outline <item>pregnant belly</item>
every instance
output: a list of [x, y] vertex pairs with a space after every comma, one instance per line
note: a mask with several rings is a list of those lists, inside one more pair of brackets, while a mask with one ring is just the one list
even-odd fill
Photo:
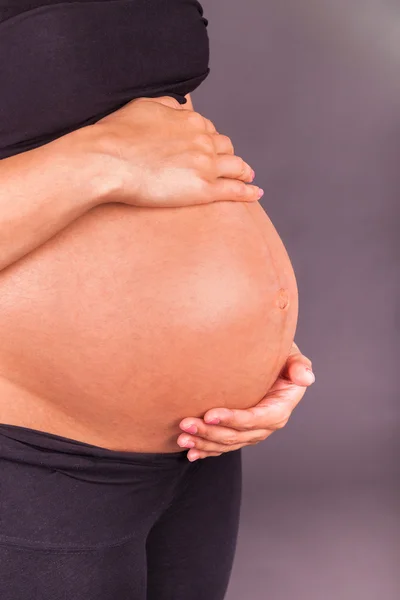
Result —
[[121, 204], [105, 204], [92, 209], [57, 235], [0, 274], [0, 422], [35, 428], [117, 450], [177, 452], [178, 421], [187, 416], [202, 416], [207, 409], [219, 406], [246, 408], [256, 404], [270, 388], [287, 358], [295, 333], [298, 309], [296, 280], [283, 243], [260, 204], [225, 202], [199, 206], [164, 209], [137, 208]]

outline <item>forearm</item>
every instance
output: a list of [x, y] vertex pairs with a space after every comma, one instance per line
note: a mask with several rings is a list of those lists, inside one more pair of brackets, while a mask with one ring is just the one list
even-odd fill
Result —
[[45, 145], [0, 161], [0, 271], [41, 245], [91, 208], [105, 201], [112, 190], [112, 183], [105, 175], [104, 155], [96, 152], [91, 129], [83, 128]]

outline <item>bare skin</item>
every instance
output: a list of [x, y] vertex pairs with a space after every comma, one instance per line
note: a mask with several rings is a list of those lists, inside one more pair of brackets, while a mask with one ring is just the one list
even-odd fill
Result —
[[[177, 442], [180, 447], [188, 449], [187, 458], [192, 461], [218, 455], [251, 445], [256, 445], [265, 440], [274, 432], [280, 430], [286, 426], [294, 409], [302, 399], [308, 387], [316, 381], [312, 368], [312, 361], [301, 352], [297, 344], [293, 342], [288, 358], [275, 382], [267, 393], [258, 404], [248, 409], [239, 409], [215, 408], [206, 412], [203, 418], [185, 418], [179, 423], [180, 428], [184, 433], [178, 436]], [[193, 103], [189, 95], [185, 107], [194, 111]]]
[[[297, 287], [289, 259], [277, 233], [261, 206], [253, 200], [206, 202], [207, 186], [194, 188], [189, 176], [186, 181], [192, 194], [186, 207], [173, 206], [178, 194], [161, 196], [153, 175], [136, 190], [136, 208], [127, 204], [131, 173], [125, 166], [135, 164], [129, 146], [120, 147], [116, 128], [108, 159], [119, 169], [123, 183], [105, 202], [95, 206], [40, 246], [4, 270], [0, 279], [0, 322], [5, 340], [0, 350], [0, 421], [35, 428], [115, 449], [139, 451], [176, 451], [180, 420], [188, 413], [198, 418], [215, 406], [244, 409], [255, 405], [272, 386], [290, 353], [297, 320]], [[160, 208], [149, 208], [140, 204], [148, 195], [160, 199]], [[229, 177], [228, 152], [219, 164]]]
[[203, 418], [184, 418], [179, 425], [184, 434], [178, 436], [178, 445], [183, 448], [188, 448], [187, 458], [192, 461], [218, 455], [251, 445], [256, 445], [265, 440], [273, 433], [282, 429], [287, 425], [293, 411], [302, 399], [306, 391], [315, 381], [311, 360], [302, 354], [297, 345], [294, 341], [289, 356], [277, 379], [265, 396], [258, 404], [248, 409], [238, 409], [214, 408], [206, 412]]
[[[50, 143], [0, 161], [0, 271], [32, 251], [95, 206], [109, 202], [119, 202], [134, 206], [160, 207], [179, 206], [229, 200], [242, 202], [257, 200], [259, 187], [247, 184], [254, 178], [251, 167], [241, 158], [235, 155], [230, 137], [217, 133], [211, 121], [192, 111], [184, 110], [176, 100], [168, 96], [154, 99], [135, 99], [94, 126], [79, 129]], [[126, 151], [122, 157], [122, 145]], [[102, 152], [104, 143], [108, 148]]]

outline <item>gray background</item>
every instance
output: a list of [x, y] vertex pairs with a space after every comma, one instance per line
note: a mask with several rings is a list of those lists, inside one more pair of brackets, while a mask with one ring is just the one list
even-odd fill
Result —
[[400, 597], [400, 582], [396, 571], [399, 555], [398, 444], [400, 424], [398, 402], [399, 267], [400, 119], [400, 0], [203, 0], [204, 14], [208, 19], [211, 54], [209, 78], [192, 94], [196, 109], [213, 121], [219, 131], [231, 137], [237, 153], [254, 166], [257, 184], [266, 189], [262, 204], [280, 233], [293, 263], [299, 287], [300, 311], [296, 340], [303, 352], [312, 359], [317, 380], [294, 412], [287, 426], [259, 445], [244, 450], [244, 488], [240, 537], [227, 600], [394, 600]]

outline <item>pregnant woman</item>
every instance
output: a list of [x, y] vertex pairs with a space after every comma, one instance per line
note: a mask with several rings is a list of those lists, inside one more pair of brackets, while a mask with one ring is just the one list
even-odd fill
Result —
[[[232, 142], [194, 109], [189, 95], [209, 75], [207, 23], [198, 0], [83, 0], [63, 3], [50, 0], [0, 1], [0, 78], [2, 85], [0, 107], [0, 597], [9, 600], [223, 600], [229, 580], [237, 537], [241, 487], [241, 447], [261, 440], [285, 421], [309, 383], [298, 370], [311, 365], [294, 344], [298, 307], [296, 280], [287, 253], [272, 223], [257, 200], [260, 196], [251, 167], [235, 154]], [[223, 416], [226, 408], [230, 417], [206, 426], [206, 416]], [[290, 391], [283, 419], [282, 401], [290, 386]]]

